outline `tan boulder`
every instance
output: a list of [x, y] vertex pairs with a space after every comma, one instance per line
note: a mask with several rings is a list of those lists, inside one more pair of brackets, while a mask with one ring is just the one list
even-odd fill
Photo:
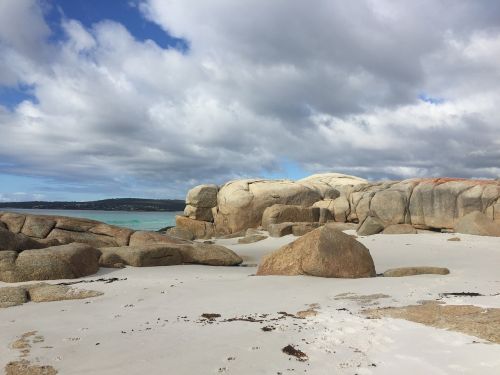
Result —
[[379, 233], [383, 230], [384, 230], [384, 225], [382, 221], [376, 217], [372, 216], [368, 216], [362, 223], [357, 230], [357, 234], [363, 236], [367, 236]]
[[124, 246], [128, 245], [130, 237], [134, 231], [130, 229], [101, 223], [89, 229], [89, 232], [94, 234], [106, 236], [113, 238], [116, 243], [120, 246]]
[[117, 264], [123, 264], [138, 267], [165, 266], [178, 265], [182, 263], [182, 257], [177, 247], [169, 244], [151, 244], [153, 245], [129, 246], [99, 248], [102, 254], [99, 260], [99, 264], [104, 267], [113, 267]]
[[198, 239], [210, 239], [215, 235], [214, 226], [212, 223], [204, 221], [194, 220], [187, 217], [181, 216], [176, 216], [176, 227], [178, 227], [189, 231]]
[[440, 267], [419, 266], [417, 267], [405, 267], [390, 269], [384, 272], [383, 275], [385, 277], [399, 277], [419, 275], [426, 274], [431, 274], [446, 275], [450, 273], [449, 269]]
[[55, 228], [69, 231], [80, 232], [87, 232], [92, 228], [102, 223], [98, 221], [88, 219], [80, 218], [69, 217], [59, 216], [55, 216], [54, 219], [56, 222]]
[[342, 195], [333, 201], [333, 210], [334, 220], [338, 222], [346, 222], [348, 217], [350, 213], [350, 205], [348, 199], [344, 196]]
[[197, 207], [189, 205], [186, 205], [184, 211], [184, 216], [191, 218], [191, 219], [203, 221], [212, 222], [214, 218], [213, 213], [213, 208]]
[[334, 222], [328, 222], [330, 223], [326, 223], [325, 225], [333, 229], [340, 230], [338, 231], [353, 230], [357, 230], [358, 226], [358, 225], [354, 223]]
[[318, 207], [305, 207], [294, 205], [275, 204], [265, 209], [262, 218], [262, 227], [267, 229], [270, 224], [273, 224], [287, 222], [319, 222], [320, 210]]
[[96, 234], [88, 232], [75, 232], [56, 228], [51, 231], [47, 237], [47, 239], [54, 239], [58, 240], [62, 243], [66, 244], [75, 242], [87, 244], [94, 247], [117, 246], [118, 244], [114, 238], [109, 236]]
[[[187, 242], [182, 239], [171, 236], [149, 231], [136, 231], [130, 236], [129, 246], [139, 246], [153, 244], [179, 244]], [[112, 247], [111, 245], [107, 247]]]
[[293, 227], [294, 223], [290, 222], [284, 222], [286, 223], [270, 224], [269, 224], [267, 229], [271, 237], [280, 237], [294, 233], [293, 232]]
[[1, 221], [6, 224], [7, 228], [10, 232], [16, 233], [20, 233], [24, 224], [26, 218], [25, 215], [14, 213], [6, 212], [8, 213], [3, 213], [1, 217], [0, 218]]
[[302, 236], [321, 226], [321, 224], [319, 223], [310, 223], [307, 222], [303, 223], [293, 223], [292, 230], [292, 234], [295, 236]]
[[412, 225], [408, 224], [395, 224], [387, 226], [382, 233], [385, 234], [417, 234], [417, 231]]
[[184, 228], [175, 227], [171, 227], [173, 228], [169, 228], [166, 232], [166, 235], [177, 238], [190, 241], [190, 240], [194, 240], [195, 238], [194, 234], [190, 231]]
[[22, 229], [22, 233], [28, 236], [42, 239], [47, 237], [50, 232], [55, 226], [56, 222], [49, 217], [32, 215], [27, 215]]
[[368, 249], [362, 244], [350, 236], [327, 226], [323, 226], [301, 237], [295, 241], [286, 245], [264, 258], [257, 271], [257, 275], [307, 275], [323, 277], [352, 278], [371, 277], [376, 275], [374, 264]]
[[0, 289], [0, 308], [6, 308], [16, 306], [28, 302], [28, 296], [26, 291], [24, 287], [4, 287]]
[[323, 198], [317, 190], [289, 180], [279, 180], [275, 181], [267, 180], [239, 180], [226, 183], [220, 190], [218, 194], [218, 211], [215, 221], [217, 232], [220, 234], [230, 234], [244, 229], [261, 226], [262, 216], [265, 209], [275, 204], [298, 205], [308, 207]]
[[211, 184], [205, 184], [203, 185], [199, 185], [189, 190], [186, 199], [186, 204], [196, 207], [211, 208], [217, 206], [217, 202], [218, 186]]
[[407, 202], [406, 196], [402, 192], [395, 190], [389, 189], [375, 193], [370, 203], [370, 211], [376, 216], [386, 225], [405, 223], [405, 218]]
[[43, 249], [33, 250], [26, 250], [20, 253], [9, 251], [4, 251], [0, 252], [0, 281], [9, 282], [18, 282], [36, 280], [69, 279], [81, 277], [93, 274], [98, 271], [99, 267], [98, 261], [100, 254], [98, 250], [88, 245], [77, 243], [73, 243], [68, 245], [56, 246]]
[[47, 246], [21, 233], [14, 233], [7, 230], [3, 228], [0, 228], [0, 250], [9, 250], [20, 251], [30, 249], [34, 249], [43, 248]]
[[455, 226], [455, 232], [459, 233], [476, 235], [485, 236], [493, 236], [500, 237], [500, 223], [494, 221], [481, 212], [475, 211], [464, 216], [458, 220]]
[[195, 243], [191, 245], [182, 245], [178, 247], [181, 252], [182, 258], [184, 263], [199, 264], [217, 266], [235, 266], [240, 264], [244, 261], [235, 252], [223, 246], [203, 243]]

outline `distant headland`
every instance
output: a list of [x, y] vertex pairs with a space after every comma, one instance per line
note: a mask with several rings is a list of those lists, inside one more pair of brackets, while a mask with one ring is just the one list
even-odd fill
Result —
[[185, 204], [184, 200], [157, 199], [123, 198], [116, 198], [114, 199], [107, 199], [94, 201], [78, 202], [54, 201], [56, 202], [39, 201], [17, 202], [0, 202], [0, 208], [33, 209], [76, 210], [93, 210], [116, 211], [183, 211]]

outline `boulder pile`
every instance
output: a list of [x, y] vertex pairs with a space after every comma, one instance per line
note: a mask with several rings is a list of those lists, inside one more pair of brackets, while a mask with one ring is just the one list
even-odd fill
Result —
[[[100, 267], [122, 267], [127, 265], [139, 267], [152, 266], [177, 265], [187, 263], [231, 266], [240, 264], [243, 260], [231, 250], [221, 246], [200, 243], [154, 232], [138, 231], [110, 225], [93, 220], [56, 216], [30, 215], [6, 212], [0, 212], [0, 281], [9, 282], [21, 282], [35, 280], [69, 279], [82, 277], [96, 273]], [[199, 204], [196, 200], [192, 204]]]
[[[212, 185], [201, 185], [190, 190], [187, 196], [185, 214], [177, 218], [177, 227], [185, 229], [198, 238], [235, 234], [250, 228], [262, 227], [270, 232], [272, 236], [292, 234], [289, 223], [314, 223], [321, 225], [327, 222], [342, 222], [359, 224], [359, 235], [368, 235], [377, 233], [396, 234], [414, 233], [418, 229], [442, 231], [463, 231], [467, 233], [495, 235], [500, 232], [500, 180], [480, 180], [453, 178], [419, 178], [404, 180], [371, 183], [358, 177], [332, 173], [311, 176], [297, 181], [252, 179], [231, 181], [219, 187]], [[481, 213], [489, 222], [482, 220], [480, 226], [488, 226], [488, 230], [470, 229], [472, 224], [459, 224], [460, 219], [474, 212]]]

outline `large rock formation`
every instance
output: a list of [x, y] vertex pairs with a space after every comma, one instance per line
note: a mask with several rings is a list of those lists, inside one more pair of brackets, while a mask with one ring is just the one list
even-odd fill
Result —
[[354, 238], [328, 226], [323, 226], [303, 236], [264, 258], [258, 268], [257, 275], [307, 275], [323, 277], [349, 278], [372, 277], [376, 275], [374, 264], [368, 249]]
[[[99, 257], [103, 266], [160, 266], [187, 263], [214, 265], [238, 265], [243, 261], [237, 254], [221, 246], [201, 244], [184, 239], [149, 231], [134, 231], [130, 229], [114, 226], [92, 220], [57, 216], [31, 215], [0, 212], [0, 281], [12, 282], [66, 278], [75, 278], [95, 273], [99, 267]], [[213, 237], [213, 223], [181, 217], [180, 222], [188, 222], [188, 227], [183, 234], [183, 238], [193, 238], [192, 231], [201, 237]], [[193, 202], [206, 202], [208, 198], [193, 200]], [[177, 232], [181, 232], [183, 228], [176, 228]]]
[[[500, 180], [473, 180], [454, 178], [438, 178], [414, 179], [371, 183], [356, 177], [332, 173], [312, 176], [298, 181], [280, 180], [241, 180], [231, 181], [222, 186], [217, 193], [217, 206], [210, 209], [214, 220], [207, 220], [211, 215], [191, 214], [192, 209], [187, 207], [186, 217], [197, 221], [188, 225], [202, 227], [209, 223], [209, 228], [219, 234], [231, 234], [245, 229], [271, 225], [286, 221], [309, 221], [298, 216], [279, 219], [270, 218], [272, 205], [301, 206], [304, 213], [312, 207], [319, 209], [319, 217], [315, 221], [322, 223], [330, 221], [358, 223], [363, 223], [368, 216], [377, 218], [385, 228], [391, 225], [407, 224], [419, 229], [452, 230], [460, 218], [474, 211], [480, 211], [493, 221], [500, 223]], [[300, 211], [292, 208], [279, 208], [283, 212]], [[204, 190], [203, 186], [192, 189], [200, 192]], [[189, 198], [188, 206], [198, 200]], [[215, 188], [211, 187], [211, 198], [215, 193]], [[181, 223], [185, 229], [188, 224]], [[211, 199], [210, 204], [215, 202]]]

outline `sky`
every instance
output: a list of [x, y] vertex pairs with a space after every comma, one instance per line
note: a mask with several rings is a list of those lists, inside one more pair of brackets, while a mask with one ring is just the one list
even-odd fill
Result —
[[0, 201], [45, 200], [88, 200], [118, 197], [183, 198], [190, 187], [203, 183], [219, 183], [238, 178], [301, 178], [313, 173], [339, 172], [376, 180], [439, 176], [475, 178], [499, 178], [500, 166], [500, 2], [493, 0], [474, 1], [462, 0], [361, 0], [353, 2], [338, 0], [297, 1], [293, 0], [115, 0], [0, 0]]

